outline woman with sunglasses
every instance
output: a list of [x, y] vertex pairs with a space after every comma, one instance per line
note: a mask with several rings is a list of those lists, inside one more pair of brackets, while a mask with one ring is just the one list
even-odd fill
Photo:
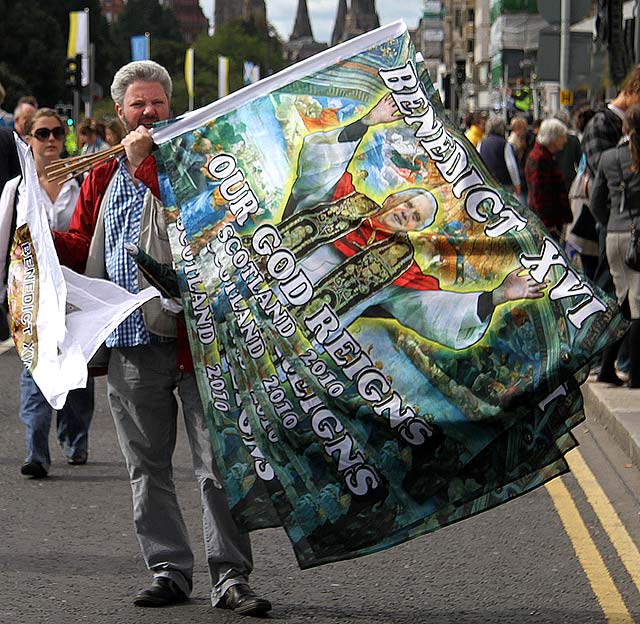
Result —
[[[79, 187], [75, 178], [61, 185], [47, 180], [45, 167], [61, 156], [67, 127], [53, 109], [41, 108], [25, 124], [25, 136], [33, 155], [41, 189], [41, 208], [46, 214], [50, 227], [57, 230], [67, 231], [79, 192]], [[25, 368], [22, 372], [20, 386], [21, 394], [20, 417], [26, 428], [27, 456], [21, 470], [21, 474], [37, 478], [46, 477], [51, 463], [48, 441], [52, 415], [52, 409]], [[67, 458], [67, 462], [72, 465], [85, 464], [88, 456], [88, 432], [94, 405], [93, 381], [89, 379], [88, 387], [71, 391], [63, 408], [57, 412], [57, 439]], [[12, 221], [17, 199], [17, 191], [20, 180], [19, 176], [7, 182], [0, 198], [0, 224]], [[0, 266], [0, 285], [3, 298], [6, 291], [6, 252], [0, 256], [3, 260]], [[0, 252], [8, 247], [12, 234], [10, 227], [1, 227]]]

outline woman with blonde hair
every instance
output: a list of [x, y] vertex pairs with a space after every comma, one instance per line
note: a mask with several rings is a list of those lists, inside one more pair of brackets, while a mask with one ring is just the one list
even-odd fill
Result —
[[114, 146], [120, 144], [126, 133], [124, 127], [118, 118], [113, 119], [106, 123], [105, 128], [105, 138], [107, 142], [110, 146]]
[[104, 150], [110, 147], [104, 137], [104, 125], [92, 118], [86, 118], [78, 125], [78, 132], [82, 145], [81, 154], [84, 155], [96, 153]]

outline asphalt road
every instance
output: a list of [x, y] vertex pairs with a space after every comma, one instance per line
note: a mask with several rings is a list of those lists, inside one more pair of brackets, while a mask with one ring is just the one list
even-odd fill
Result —
[[[558, 509], [568, 500], [543, 488], [499, 508], [395, 548], [361, 559], [300, 571], [282, 530], [265, 530], [253, 534], [255, 569], [251, 585], [275, 604], [269, 619], [282, 622], [361, 623], [514, 624], [640, 622], [640, 561], [623, 562], [599, 519], [573, 474], [561, 478], [604, 564], [605, 572], [583, 552], [579, 560], [576, 549]], [[91, 432], [89, 464], [69, 467], [52, 439], [53, 466], [47, 480], [29, 480], [18, 473], [24, 456], [23, 428], [18, 418], [19, 361], [13, 350], [0, 355], [0, 624], [65, 624], [83, 622], [102, 624], [241, 622], [243, 617], [211, 607], [202, 544], [198, 491], [192, 478], [185, 436], [181, 435], [175, 459], [176, 479], [197, 558], [192, 599], [185, 604], [165, 609], [140, 609], [130, 604], [134, 594], [150, 582], [132, 530], [130, 489], [106, 402], [104, 378], [97, 385], [97, 407]], [[640, 474], [595, 422], [579, 426], [581, 451], [636, 546], [640, 545], [639, 513]], [[614, 601], [616, 588], [622, 603]], [[615, 586], [612, 594], [607, 577]]]

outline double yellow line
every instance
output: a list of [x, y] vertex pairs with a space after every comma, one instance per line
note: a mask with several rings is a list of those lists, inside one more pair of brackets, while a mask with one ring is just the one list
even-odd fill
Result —
[[[614, 624], [635, 624], [635, 620], [631, 616], [582, 518], [570, 493], [561, 479], [555, 479], [546, 486], [559, 516], [570, 539], [579, 561], [586, 574], [590, 584], [608, 622]], [[640, 553], [603, 490], [592, 472], [587, 465], [578, 449], [574, 449], [566, 457], [569, 466], [636, 587], [640, 592]]]

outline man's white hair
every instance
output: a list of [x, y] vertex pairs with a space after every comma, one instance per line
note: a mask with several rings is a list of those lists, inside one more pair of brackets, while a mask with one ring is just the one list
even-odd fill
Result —
[[559, 119], [547, 119], [542, 122], [537, 137], [537, 142], [546, 147], [558, 139], [566, 136], [567, 132], [567, 128]]
[[171, 100], [172, 90], [172, 81], [168, 72], [164, 67], [153, 61], [149, 60], [131, 62], [125, 65], [118, 70], [115, 75], [110, 90], [113, 101], [122, 107], [126, 91], [129, 86], [136, 81], [151, 82], [157, 82], [161, 84], [168, 100]]

